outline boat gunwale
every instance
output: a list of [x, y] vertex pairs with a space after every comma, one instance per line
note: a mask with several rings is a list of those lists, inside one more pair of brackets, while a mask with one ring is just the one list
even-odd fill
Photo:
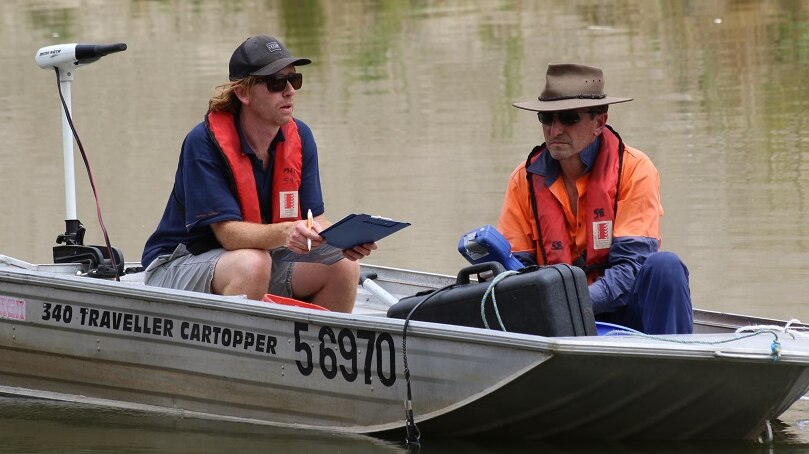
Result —
[[[213, 295], [187, 291], [128, 284], [124, 281], [117, 282], [30, 269], [11, 270], [0, 268], [0, 281], [29, 285], [33, 284], [68, 291], [86, 292], [91, 291], [97, 294], [174, 305], [185, 305], [212, 310], [292, 321], [302, 321], [316, 324], [402, 333], [405, 321], [376, 315], [335, 313], [294, 307], [272, 305], [239, 297]], [[740, 356], [726, 359], [736, 361], [771, 361], [771, 357], [761, 350], [748, 347], [718, 348], [712, 344], [690, 343], [707, 335], [626, 336], [549, 337], [427, 322], [409, 321], [408, 336], [421, 336], [429, 338], [468, 342], [547, 353], [581, 355], [604, 354], [642, 357], [657, 356], [717, 358], [722, 353]], [[796, 352], [787, 348], [780, 354], [779, 363], [801, 363], [809, 360], [809, 353]], [[710, 339], [721, 334], [711, 334]]]

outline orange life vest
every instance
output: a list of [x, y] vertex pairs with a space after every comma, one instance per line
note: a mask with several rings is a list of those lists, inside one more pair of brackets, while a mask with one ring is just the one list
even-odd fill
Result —
[[[623, 142], [614, 130], [607, 126], [602, 133], [600, 147], [591, 169], [586, 193], [582, 196], [583, 205], [586, 210], [587, 246], [581, 257], [572, 257], [573, 246], [571, 236], [567, 227], [562, 205], [546, 185], [545, 176], [527, 172], [534, 218], [539, 234], [537, 238], [536, 250], [542, 253], [536, 259], [544, 264], [569, 263], [578, 265], [585, 269], [591, 281], [600, 273], [606, 265], [612, 239], [613, 226], [617, 209], [617, 201], [624, 146]], [[538, 160], [546, 150], [546, 147], [536, 147], [529, 156], [526, 163], [526, 168]]]
[[[206, 124], [212, 138], [228, 164], [232, 189], [237, 197], [244, 221], [262, 224], [261, 210], [252, 165], [249, 157], [242, 152], [239, 136], [232, 113], [223, 111], [210, 111], [206, 116]], [[298, 196], [301, 181], [302, 161], [302, 145], [296, 122], [292, 120], [280, 127], [285, 139], [276, 145], [273, 163], [272, 196], [273, 206], [271, 223], [302, 219]]]

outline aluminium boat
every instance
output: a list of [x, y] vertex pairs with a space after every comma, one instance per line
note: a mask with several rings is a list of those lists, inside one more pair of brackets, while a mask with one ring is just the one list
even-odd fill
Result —
[[354, 314], [344, 314], [297, 306], [145, 286], [139, 273], [125, 275], [119, 280], [87, 277], [81, 264], [34, 264], [0, 255], [0, 394], [72, 401], [196, 418], [389, 437], [411, 436], [414, 430], [423, 436], [528, 439], [647, 439], [670, 440], [767, 438], [769, 424], [809, 389], [809, 343], [802, 324], [696, 310], [694, 334], [657, 336], [618, 332], [611, 335], [553, 337], [386, 317], [390, 300], [453, 284], [454, 277], [364, 264], [364, 271], [375, 274], [372, 291], [361, 285]]

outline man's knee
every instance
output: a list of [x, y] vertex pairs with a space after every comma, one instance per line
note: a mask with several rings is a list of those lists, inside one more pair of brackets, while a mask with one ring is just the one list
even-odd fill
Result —
[[360, 265], [358, 261], [353, 261], [345, 259], [330, 266], [330, 270], [327, 279], [330, 283], [324, 285], [330, 285], [334, 288], [339, 287], [346, 287], [357, 286], [359, 282]]
[[341, 272], [343, 272], [347, 279], [353, 279], [354, 282], [358, 282], [360, 270], [360, 265], [359, 261], [343, 260], [339, 262], [342, 266]]
[[692, 312], [687, 268], [680, 258], [675, 254], [670, 252], [659, 252], [648, 257], [639, 274], [635, 292], [636, 300], [640, 305], [639, 309], [642, 320], [643, 331], [649, 334], [662, 334], [691, 333], [693, 329]]
[[643, 264], [645, 271], [657, 277], [667, 280], [674, 278], [683, 278], [688, 280], [689, 274], [687, 267], [676, 253], [665, 251], [650, 255]]
[[244, 293], [253, 299], [267, 291], [271, 270], [271, 260], [268, 252], [256, 249], [241, 249], [225, 252], [216, 264], [213, 278], [212, 289], [213, 293], [222, 294], [230, 294], [234, 292], [238, 294]]
[[231, 251], [225, 254], [230, 255], [226, 265], [245, 279], [251, 280], [254, 279], [268, 279], [270, 275], [272, 262], [269, 255], [266, 251], [254, 249], [243, 249], [239, 250]]

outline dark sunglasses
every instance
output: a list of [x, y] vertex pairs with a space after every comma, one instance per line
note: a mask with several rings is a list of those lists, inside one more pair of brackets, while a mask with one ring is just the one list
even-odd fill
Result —
[[287, 81], [291, 85], [293, 89], [297, 90], [302, 87], [303, 75], [300, 73], [292, 73], [285, 75], [270, 75], [263, 79], [264, 82], [270, 92], [280, 92], [286, 89]]
[[[575, 111], [559, 111], [557, 112], [537, 112], [539, 122], [548, 126], [552, 125], [555, 116], [562, 125], [569, 126], [576, 124], [581, 120], [581, 112]], [[594, 114], [599, 112], [597, 111], [588, 111], [584, 113]]]

